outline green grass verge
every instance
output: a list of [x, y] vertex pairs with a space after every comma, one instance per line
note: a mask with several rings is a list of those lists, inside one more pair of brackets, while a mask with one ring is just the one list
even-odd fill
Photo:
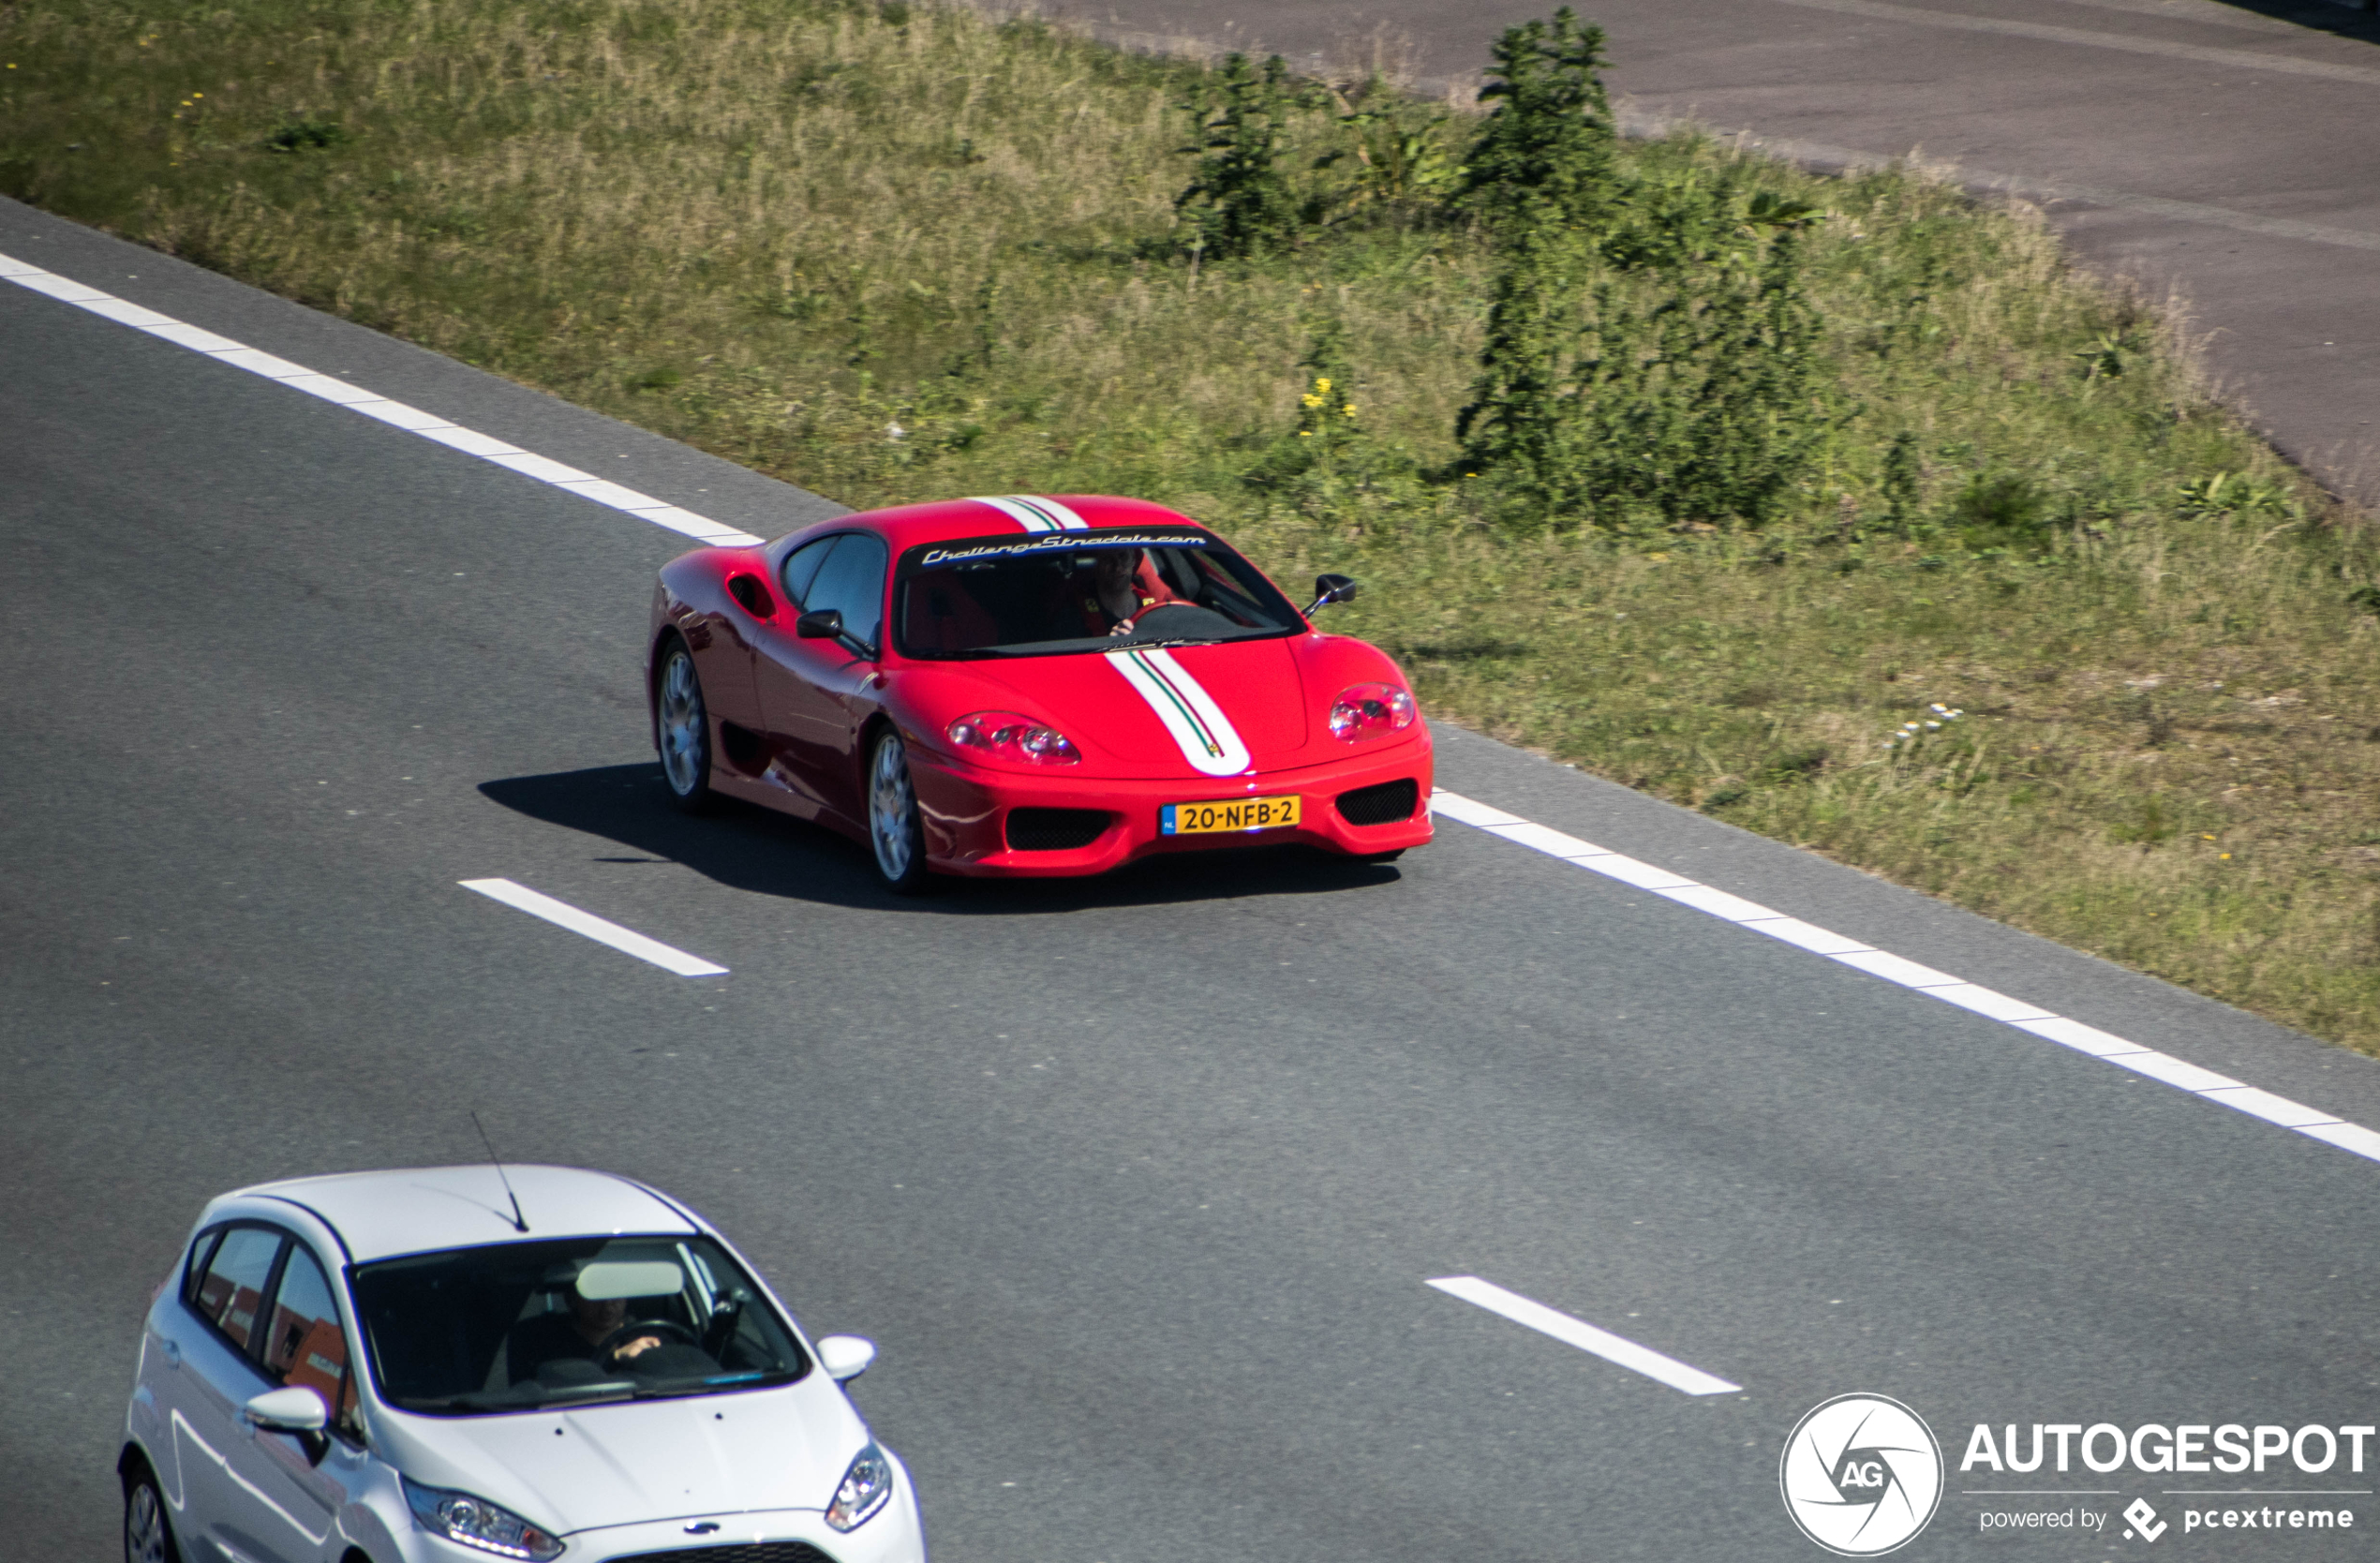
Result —
[[[1477, 233], [1377, 200], [1265, 262], [1193, 266], [1174, 228], [1195, 66], [1123, 55], [1036, 22], [830, 0], [369, 0], [202, 5], [22, 0], [0, 12], [0, 190], [422, 343], [855, 504], [1019, 489], [1143, 494], [1214, 521], [1287, 580], [1327, 567], [1362, 575], [1367, 595], [1334, 622], [1391, 647], [1439, 713], [2369, 1051], [2380, 1049], [2380, 635], [2370, 539], [2205, 398], [2160, 315], [2069, 270], [2042, 228], [1901, 171], [1823, 181], [1686, 136], [1628, 149], [1638, 175], [1679, 185], [1725, 177], [1828, 210], [1807, 251], [1831, 374], [1851, 409], [1786, 520], [1757, 533], [1693, 528], [1644, 538], [1513, 532], [1485, 481], [1435, 484], [1479, 349], [1491, 266]], [[1334, 333], [1357, 414], [1300, 444], [1312, 344]], [[1379, 96], [1369, 105], [1455, 153], [1469, 128]], [[1349, 134], [1317, 109], [1293, 135], [1302, 170]], [[1360, 193], [1346, 162], [1302, 178], [1319, 201]], [[1936, 702], [1964, 715], [1886, 748]]]

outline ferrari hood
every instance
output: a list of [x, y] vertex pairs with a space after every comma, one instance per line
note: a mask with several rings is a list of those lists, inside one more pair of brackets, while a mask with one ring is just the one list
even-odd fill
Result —
[[600, 1527], [746, 1511], [824, 1508], [869, 1435], [844, 1399], [828, 1385], [824, 1394], [806, 1382], [780, 1391], [598, 1406], [548, 1412], [459, 1419], [404, 1418], [396, 1463], [415, 1481], [473, 1493], [561, 1534]]
[[1305, 694], [1288, 640], [1273, 639], [1162, 649], [1145, 648], [1040, 658], [1012, 665], [974, 664], [984, 705], [1005, 704], [1055, 723], [1101, 768], [1149, 779], [1191, 774], [1223, 777], [1295, 763], [1309, 738]]

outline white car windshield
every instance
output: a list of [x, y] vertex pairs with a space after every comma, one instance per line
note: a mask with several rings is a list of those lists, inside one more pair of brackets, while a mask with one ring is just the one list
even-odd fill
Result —
[[1296, 609], [1249, 563], [1208, 532], [1183, 529], [1123, 528], [972, 538], [913, 547], [903, 555], [895, 585], [893, 610], [900, 652], [915, 659], [962, 659], [1111, 651], [1133, 646], [1196, 644], [1287, 634], [1303, 628]]
[[628, 1236], [487, 1245], [379, 1261], [355, 1270], [352, 1288], [375, 1382], [385, 1402], [403, 1410], [438, 1415], [485, 1415], [557, 1405], [717, 1393], [792, 1381], [808, 1370], [808, 1360], [782, 1321], [722, 1247], [703, 1237]]

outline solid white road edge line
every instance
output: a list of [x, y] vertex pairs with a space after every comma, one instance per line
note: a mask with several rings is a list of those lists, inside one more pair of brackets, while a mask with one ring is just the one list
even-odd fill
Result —
[[1432, 816], [1451, 819], [1764, 934], [2213, 1101], [2379, 1162], [2380, 1134], [2003, 994], [1914, 962], [1450, 792], [1435, 789], [1431, 799]]
[[[2380, 1160], [2380, 1134], [1972, 985], [1451, 793], [1438, 791], [1432, 811], [1554, 856], [2046, 1037], [2372, 1159]], [[0, 278], [160, 338], [711, 545], [751, 546], [765, 540], [332, 377], [319, 373], [0, 253]], [[504, 881], [460, 882], [485, 894], [686, 975], [715, 975], [726, 971]]]
[[328, 375], [320, 374], [0, 253], [1, 278], [236, 367], [430, 439], [710, 545], [751, 546], [765, 541], [682, 508], [534, 454]]
[[493, 878], [457, 882], [461, 886], [686, 977], [725, 975], [729, 969], [662, 944], [506, 879]]
[[1734, 1392], [1741, 1387], [1472, 1275], [1428, 1279], [1426, 1285], [1691, 1395]]

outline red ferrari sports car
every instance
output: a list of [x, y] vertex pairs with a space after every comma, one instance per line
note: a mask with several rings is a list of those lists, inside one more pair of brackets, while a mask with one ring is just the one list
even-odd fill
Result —
[[654, 736], [671, 794], [690, 811], [729, 795], [826, 825], [868, 843], [887, 886], [912, 892], [930, 875], [1037, 876], [1095, 874], [1147, 855], [1278, 840], [1381, 861], [1431, 839], [1432, 742], [1406, 681], [1390, 658], [1364, 641], [1316, 632], [1306, 616], [1354, 594], [1354, 581], [1325, 574], [1304, 614], [1217, 535], [1193, 520], [1143, 500], [1070, 496], [959, 499], [845, 515], [757, 547], [706, 547], [664, 566], [653, 599], [648, 676]]

